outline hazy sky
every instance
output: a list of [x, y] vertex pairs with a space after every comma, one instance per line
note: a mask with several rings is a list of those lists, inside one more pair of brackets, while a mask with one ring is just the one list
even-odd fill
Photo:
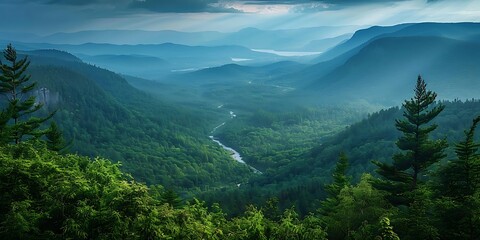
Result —
[[257, 27], [263, 29], [285, 29], [302, 27], [348, 25], [393, 25], [398, 23], [431, 21], [444, 22], [480, 21], [480, 0], [438, 0], [434, 1], [420, 0], [0, 0], [0, 32], [26, 32], [45, 35], [57, 32], [72, 32], [86, 30], [109, 29], [173, 30], [194, 31], [213, 30], [227, 32], [234, 31], [246, 27]]

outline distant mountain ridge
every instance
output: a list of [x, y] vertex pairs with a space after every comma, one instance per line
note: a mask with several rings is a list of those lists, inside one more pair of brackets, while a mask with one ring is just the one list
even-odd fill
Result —
[[51, 49], [55, 49], [68, 52], [75, 55], [86, 62], [122, 73], [150, 79], [158, 79], [174, 71], [186, 69], [200, 69], [208, 67], [214, 67], [236, 62], [235, 59], [248, 59], [248, 64], [262, 64], [285, 60], [289, 58], [269, 53], [258, 52], [244, 47], [235, 45], [213, 46], [190, 46], [170, 43], [156, 44], [121, 45], [88, 43], [79, 45], [13, 42], [17, 49], [26, 50]]
[[469, 22], [463, 23], [444, 23], [426, 22], [424, 23], [408, 23], [390, 26], [374, 26], [369, 28], [356, 31], [350, 39], [336, 46], [315, 59], [314, 62], [320, 62], [332, 59], [351, 50], [358, 49], [369, 42], [379, 38], [388, 37], [426, 36], [434, 36], [457, 39], [458, 40], [466, 40], [470, 37], [480, 34], [480, 23], [473, 23]]
[[[354, 26], [341, 26], [339, 27], [317, 27], [294, 29], [268, 30], [263, 30], [255, 28], [246, 28], [233, 32], [204, 31], [194, 32], [185, 32], [170, 30], [151, 31], [137, 30], [96, 30], [65, 33], [66, 32], [52, 34], [47, 36], [31, 38], [32, 42], [41, 42], [59, 44], [77, 44], [92, 43], [131, 44], [152, 44], [173, 43], [185, 45], [200, 46], [238, 45], [250, 48], [264, 48], [278, 50], [299, 50], [312, 41], [337, 37], [354, 31]], [[317, 51], [325, 47], [319, 43]], [[341, 38], [336, 41], [340, 41], [346, 38]], [[330, 42], [325, 46], [331, 46]], [[335, 39], [330, 40], [335, 42]]]
[[478, 98], [480, 93], [480, 70], [474, 65], [480, 58], [480, 43], [475, 43], [438, 37], [386, 37], [375, 40], [361, 49], [359, 53], [350, 58], [346, 63], [340, 66], [327, 75], [319, 79], [309, 86], [309, 90], [314, 89], [321, 91], [324, 98], [333, 97], [342, 97], [346, 99], [365, 99], [371, 101], [379, 101], [383, 100], [397, 102], [408, 97], [417, 75], [423, 75], [430, 87], [439, 93], [444, 99], [467, 98]]
[[70, 44], [99, 43], [122, 44], [149, 44], [174, 43], [188, 45], [199, 45], [196, 43], [206, 43], [214, 40], [215, 39], [221, 38], [227, 33], [223, 33], [215, 31], [191, 32], [183, 32], [171, 30], [154, 31], [136, 30], [88, 30], [90, 31], [68, 32], [70, 33], [64, 32], [56, 33], [46, 36], [40, 38], [40, 41], [57, 44]]
[[[480, 60], [480, 23], [409, 23], [386, 27], [373, 27], [357, 31], [350, 39], [338, 45], [320, 56], [317, 60], [325, 59], [310, 66], [299, 64], [295, 65], [287, 64], [270, 71], [267, 63], [283, 61], [288, 59], [271, 54], [255, 52], [242, 46], [194, 47], [169, 43], [156, 45], [123, 45], [101, 44], [65, 45], [25, 44], [26, 47], [54, 46], [70, 52], [81, 52], [81, 58], [97, 65], [116, 70], [124, 70], [137, 65], [136, 71], [142, 74], [150, 74], [150, 79], [161, 79], [167, 82], [173, 80], [183, 84], [195, 83], [204, 90], [211, 84], [222, 85], [228, 89], [228, 83], [238, 87], [238, 83], [261, 82], [264, 86], [283, 87], [282, 97], [288, 95], [300, 101], [324, 102], [351, 101], [359, 100], [390, 105], [402, 100], [409, 94], [412, 83], [420, 73], [431, 87], [440, 93], [443, 98], [449, 99], [478, 97], [478, 92], [480, 71], [473, 65]], [[252, 66], [241, 66], [233, 61], [233, 58], [244, 59]], [[157, 71], [164, 69], [164, 76], [154, 71], [150, 72], [142, 67], [150, 65]], [[257, 33], [259, 29], [249, 28], [239, 32], [250, 33]]]
[[[190, 71], [240, 62], [244, 65], [263, 65], [285, 60], [306, 62], [315, 56], [299, 57], [287, 57], [265, 52], [252, 51], [251, 49], [278, 50], [293, 52], [322, 52], [347, 39], [356, 27], [350, 26], [342, 26], [338, 27], [316, 27], [296, 29], [264, 30], [253, 28], [245, 28], [235, 32], [225, 33], [212, 31], [194, 32], [184, 32], [167, 30], [157, 31], [129, 30], [96, 30], [67, 33], [57, 33], [47, 36], [28, 36], [20, 34], [6, 34], [0, 42], [5, 44], [13, 42], [18, 49], [26, 50], [47, 49], [57, 49], [72, 53], [89, 63], [125, 74], [148, 79], [157, 80], [173, 72]], [[138, 58], [138, 55], [157, 58]]]
[[191, 83], [195, 85], [210, 84], [236, 85], [249, 82], [267, 84], [271, 86], [281, 86], [287, 88], [287, 94], [281, 93], [290, 101], [319, 104], [331, 104], [335, 102], [364, 101], [373, 104], [380, 104], [386, 106], [391, 106], [408, 97], [418, 75], [422, 75], [432, 89], [438, 92], [443, 99], [462, 99], [479, 98], [480, 80], [480, 69], [474, 65], [480, 61], [480, 23], [421, 23], [417, 24], [404, 24], [388, 27], [374, 27], [357, 31], [352, 38], [332, 49], [332, 53], [339, 54], [331, 59], [310, 65], [299, 64], [295, 65], [287, 64], [272, 71], [268, 70], [268, 65], [253, 67], [230, 65], [205, 69], [172, 77], [184, 83]]
[[413, 24], [401, 24], [399, 25], [391, 26], [387, 27], [377, 26], [373, 26], [369, 28], [356, 31], [351, 38], [336, 46], [326, 52], [314, 60], [314, 62], [318, 62], [330, 60], [358, 47], [372, 39], [383, 34], [395, 32]]

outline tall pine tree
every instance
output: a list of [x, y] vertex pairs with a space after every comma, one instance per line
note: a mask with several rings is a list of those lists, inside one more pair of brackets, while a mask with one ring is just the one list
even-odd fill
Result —
[[472, 196], [480, 187], [480, 155], [478, 152], [480, 144], [475, 141], [474, 137], [476, 128], [480, 121], [480, 116], [473, 120], [472, 125], [469, 130], [465, 132], [465, 140], [458, 143], [455, 148], [455, 152], [457, 156], [457, 159], [449, 162], [447, 166], [441, 170], [439, 175], [442, 187], [443, 196], [453, 197], [460, 200], [468, 196]]
[[474, 137], [476, 128], [480, 121], [480, 115], [473, 120], [472, 125], [469, 130], [465, 132], [465, 140], [458, 143], [455, 148], [457, 158], [449, 163], [438, 172], [439, 183], [437, 188], [438, 192], [437, 194], [442, 197], [438, 201], [438, 210], [442, 224], [441, 229], [443, 234], [446, 238], [467, 239], [477, 239], [480, 235], [480, 152], [479, 154], [480, 143], [476, 142]]
[[325, 190], [327, 194], [327, 198], [321, 203], [322, 205], [321, 211], [322, 215], [328, 216], [330, 214], [335, 211], [335, 209], [339, 203], [339, 196], [342, 189], [346, 188], [351, 186], [351, 177], [347, 175], [348, 165], [348, 160], [347, 156], [344, 152], [340, 152], [338, 160], [336, 166], [332, 174], [333, 182], [324, 186]]
[[350, 186], [351, 177], [347, 175], [348, 165], [348, 159], [345, 153], [341, 152], [339, 155], [338, 161], [336, 165], [335, 169], [332, 175], [333, 179], [333, 183], [326, 185], [325, 188], [326, 191], [329, 195], [329, 197], [334, 197], [334, 198], [339, 195], [340, 191], [345, 187]]
[[10, 43], [4, 51], [3, 55], [4, 59], [7, 63], [0, 61], [0, 94], [3, 94], [6, 102], [1, 104], [0, 106], [5, 106], [0, 115], [0, 137], [2, 137], [2, 142], [6, 143], [11, 142], [18, 144], [28, 136], [31, 138], [38, 138], [47, 133], [49, 129], [39, 130], [40, 125], [52, 117], [54, 113], [50, 114], [46, 117], [42, 118], [38, 117], [31, 117], [27, 118], [27, 115], [33, 114], [43, 106], [36, 102], [35, 96], [29, 93], [36, 87], [36, 82], [30, 82], [30, 75], [25, 73], [30, 63], [26, 56], [22, 59], [17, 59], [17, 53]]
[[425, 174], [426, 170], [433, 164], [445, 157], [444, 150], [447, 146], [446, 140], [431, 140], [428, 135], [438, 127], [434, 124], [428, 125], [444, 108], [442, 104], [434, 105], [437, 94], [431, 91], [427, 90], [425, 81], [419, 75], [418, 77], [415, 89], [415, 96], [403, 104], [405, 119], [397, 120], [395, 125], [397, 129], [403, 133], [396, 143], [397, 147], [403, 151], [394, 155], [392, 165], [376, 161], [372, 162], [378, 166], [377, 172], [385, 179], [374, 182], [375, 186], [381, 190], [385, 190], [390, 193], [389, 198], [390, 202], [395, 205], [408, 205], [412, 200], [408, 193], [414, 191], [422, 180], [421, 176]]

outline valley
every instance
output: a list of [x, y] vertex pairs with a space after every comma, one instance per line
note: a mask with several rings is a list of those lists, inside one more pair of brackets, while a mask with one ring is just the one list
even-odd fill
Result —
[[[364, 172], [374, 173], [375, 167], [370, 161], [376, 159], [388, 161], [389, 156], [395, 153], [393, 119], [376, 124], [363, 146], [357, 146], [363, 133], [352, 133], [358, 124], [371, 120], [376, 111], [398, 105], [409, 95], [412, 77], [422, 71], [436, 80], [430, 83], [444, 100], [471, 99], [477, 96], [474, 68], [469, 66], [476, 57], [476, 43], [471, 36], [480, 32], [479, 24], [435, 24], [425, 23], [359, 30], [348, 40], [328, 50], [316, 59], [309, 54], [277, 55], [275, 51], [254, 50], [250, 52], [238, 47], [192, 47], [173, 44], [151, 45], [114, 45], [98, 44], [66, 45], [24, 44], [30, 48], [42, 48], [46, 46], [63, 50], [37, 50], [24, 52], [32, 59], [33, 68], [30, 74], [36, 75], [38, 82], [64, 101], [55, 106], [46, 106], [50, 109], [61, 108], [57, 116], [67, 139], [73, 139], [72, 150], [91, 156], [101, 155], [123, 163], [121, 167], [139, 180], [149, 184], [158, 184], [175, 189], [187, 197], [198, 194], [209, 203], [219, 202], [226, 207], [227, 191], [238, 194], [264, 188], [253, 200], [248, 197], [243, 205], [259, 204], [282, 193], [281, 207], [293, 205], [304, 215], [318, 206], [313, 202], [307, 204], [308, 199], [324, 197], [325, 192], [308, 190], [310, 195], [293, 199], [285, 196], [295, 195], [297, 186], [327, 181], [339, 153], [345, 151], [352, 159], [352, 175], [357, 181]], [[78, 78], [88, 77], [89, 85], [100, 87], [88, 90], [76, 86], [78, 97], [67, 99], [62, 97], [58, 75], [72, 78], [66, 69], [79, 73]], [[192, 67], [188, 62], [209, 62], [196, 60], [194, 56], [207, 59], [216, 58], [220, 66], [186, 71], [172, 71], [141, 60], [166, 58], [171, 68]], [[87, 54], [102, 54], [122, 53], [127, 55], [96, 55], [122, 73], [117, 74], [88, 63]], [[216, 51], [225, 51], [228, 57], [238, 48], [246, 59], [256, 59], [260, 56], [268, 56], [266, 64], [244, 60], [233, 64]], [[479, 109], [473, 107], [460, 121], [456, 132], [461, 132]], [[156, 76], [149, 79], [124, 74], [144, 71], [145, 66]], [[80, 124], [71, 118], [78, 115], [91, 115], [80, 111], [96, 112], [97, 119], [89, 117]], [[417, 36], [413, 33], [417, 29], [437, 29], [439, 38], [422, 32]], [[440, 59], [457, 59], [457, 67], [442, 67]], [[388, 137], [375, 144], [373, 135], [377, 131]], [[171, 59], [181, 59], [183, 54], [190, 57], [186, 63], [176, 63]], [[226, 211], [238, 215], [244, 208], [232, 207]], [[337, 142], [341, 135], [352, 139], [350, 143]], [[456, 33], [461, 29], [467, 33], [444, 38], [451, 32]], [[103, 94], [102, 102], [87, 103]], [[87, 106], [77, 107], [79, 98], [86, 102]], [[113, 145], [109, 142], [114, 139], [126, 139]], [[454, 54], [448, 57], [438, 58], [439, 54]], [[322, 56], [336, 56], [326, 62]], [[469, 49], [468, 58], [464, 54], [462, 49]], [[224, 192], [221, 197], [216, 197], [216, 191]], [[466, 83], [450, 81], [454, 77]], [[380, 76], [393, 75], [386, 81]], [[374, 69], [381, 62], [385, 67]], [[378, 59], [385, 56], [395, 60]], [[415, 58], [417, 62], [408, 61], [407, 58]], [[235, 187], [239, 182], [243, 183], [241, 188]], [[472, 87], [468, 89], [461, 87], [466, 84]], [[416, 67], [400, 66], [406, 63]], [[76, 105], [76, 114], [70, 111]], [[438, 49], [450, 49], [441, 53]], [[91, 110], [97, 104], [99, 110]], [[129, 146], [122, 150], [117, 146]], [[369, 85], [361, 84], [368, 79]], [[384, 148], [371, 147], [378, 144]], [[76, 52], [77, 57], [67, 52]], [[448, 60], [450, 66], [456, 63]], [[469, 69], [469, 74], [461, 69]]]
[[[345, 4], [332, 1], [190, 1], [183, 5], [126, 0], [114, 6], [107, 1], [85, 3], [33, 2], [29, 4], [45, 7], [49, 5], [83, 14], [94, 6], [117, 13], [105, 19], [92, 14], [95, 27], [40, 32], [0, 31], [0, 44], [7, 46], [0, 60], [0, 191], [5, 193], [0, 199], [0, 239], [392, 239], [476, 239], [479, 233], [480, 195], [480, 135], [474, 131], [480, 122], [480, 69], [476, 65], [480, 57], [480, 23], [464, 21], [397, 21], [392, 24], [373, 24], [362, 21], [343, 22], [351, 12], [339, 15], [338, 24], [312, 23], [311, 11], [323, 13], [325, 19], [350, 8], [356, 11], [371, 4], [394, 9], [406, 2]], [[246, 21], [259, 21], [267, 25], [236, 25], [230, 29], [207, 30], [208, 23], [221, 29], [215, 22], [228, 22], [240, 16]], [[175, 22], [176, 29], [153, 29], [141, 27], [154, 23], [160, 25]], [[283, 14], [293, 15], [275, 27], [271, 21]], [[427, 6], [448, 6], [446, 1], [425, 1]], [[123, 27], [109, 28], [107, 23], [123, 19]], [[131, 22], [149, 15], [151, 10], [160, 18]], [[258, 16], [248, 11], [255, 8], [263, 13]], [[185, 6], [202, 8], [193, 11]]]

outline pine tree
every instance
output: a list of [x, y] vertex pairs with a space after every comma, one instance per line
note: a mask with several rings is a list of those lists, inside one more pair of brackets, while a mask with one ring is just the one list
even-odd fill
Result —
[[61, 151], [66, 149], [68, 145], [65, 141], [65, 140], [62, 133], [55, 122], [51, 122], [50, 126], [48, 130], [45, 135], [46, 136], [46, 140], [47, 148], [52, 151], [61, 152]]
[[438, 195], [442, 197], [438, 200], [438, 211], [443, 224], [440, 229], [443, 231], [443, 235], [464, 239], [476, 239], [480, 234], [480, 218], [477, 216], [480, 212], [480, 201], [478, 197], [480, 193], [480, 155], [478, 151], [480, 147], [480, 143], [475, 142], [475, 130], [480, 121], [480, 115], [473, 120], [472, 125], [468, 131], [465, 131], [465, 140], [458, 143], [455, 148], [457, 159], [449, 162], [446, 166], [439, 170], [438, 175], [439, 180], [438, 189]]
[[474, 139], [475, 130], [480, 121], [480, 116], [473, 120], [472, 125], [469, 130], [465, 132], [465, 140], [458, 143], [455, 148], [455, 152], [457, 156], [457, 159], [449, 162], [447, 166], [441, 170], [439, 175], [442, 187], [442, 195], [455, 198], [459, 201], [467, 196], [472, 196], [476, 190], [480, 188], [480, 155], [478, 152], [480, 144], [475, 142]]
[[261, 209], [267, 219], [274, 221], [278, 221], [280, 219], [281, 213], [279, 209], [279, 199], [276, 197], [272, 197], [266, 200], [264, 207], [263, 205], [262, 209]]
[[322, 202], [322, 209], [323, 214], [328, 215], [337, 204], [338, 206], [338, 196], [343, 188], [350, 186], [351, 177], [346, 175], [348, 168], [348, 159], [345, 153], [341, 152], [339, 156], [336, 166], [332, 175], [333, 180], [334, 181], [330, 184], [325, 185], [325, 190], [328, 195], [326, 199]]
[[7, 109], [0, 110], [0, 145], [2, 145], [8, 143], [10, 138], [10, 128], [6, 127], [9, 125], [7, 125], [10, 120], [12, 116], [12, 109], [9, 105]]
[[437, 94], [426, 89], [426, 84], [422, 78], [418, 75], [415, 91], [415, 96], [402, 105], [405, 109], [404, 114], [405, 119], [396, 120], [395, 127], [404, 134], [396, 142], [397, 147], [404, 152], [393, 155], [393, 165], [376, 161], [372, 162], [378, 166], [377, 172], [386, 179], [375, 182], [375, 186], [379, 189], [388, 191], [390, 194], [389, 199], [393, 205], [407, 205], [412, 200], [406, 195], [416, 189], [418, 184], [422, 182], [421, 176], [426, 174], [426, 170], [433, 164], [445, 157], [444, 150], [447, 146], [446, 140], [431, 140], [428, 135], [438, 127], [434, 124], [428, 125], [445, 107], [439, 104], [433, 107]]
[[182, 205], [182, 201], [178, 194], [173, 190], [172, 189], [168, 189], [162, 194], [162, 198], [161, 202], [165, 204], [165, 203], [168, 204], [174, 208], [177, 208], [181, 206]]
[[[0, 120], [0, 133], [2, 133], [2, 137], [7, 137], [2, 142], [13, 142], [16, 144], [20, 143], [24, 138], [24, 136], [30, 136], [34, 138], [38, 138], [45, 134], [49, 130], [39, 130], [40, 125], [53, 116], [53, 113], [44, 118], [32, 117], [26, 119], [26, 115], [32, 114], [39, 110], [43, 105], [36, 103], [36, 99], [34, 95], [27, 96], [36, 86], [36, 82], [30, 82], [30, 76], [25, 73], [30, 63], [26, 57], [20, 60], [17, 59], [17, 53], [10, 43], [4, 51], [4, 58], [8, 64], [6, 64], [0, 61], [0, 94], [3, 94], [7, 100], [7, 104], [6, 109], [2, 110], [2, 116]], [[8, 118], [7, 122], [5, 118]]]
[[[339, 228], [331, 226], [338, 226], [338, 220], [337, 216], [339, 212], [343, 210], [338, 206], [341, 202], [341, 195], [342, 189], [346, 189], [350, 190], [350, 176], [347, 176], [346, 173], [348, 169], [348, 159], [345, 153], [341, 152], [339, 156], [336, 166], [332, 175], [333, 181], [332, 183], [325, 185], [325, 190], [327, 194], [327, 198], [321, 202], [321, 207], [319, 211], [321, 215], [321, 219], [324, 225], [328, 229], [329, 235], [342, 236], [344, 235], [344, 230], [343, 226]], [[343, 219], [346, 216], [342, 216]]]
[[350, 185], [350, 177], [346, 175], [346, 173], [348, 169], [348, 159], [345, 153], [343, 152], [339, 154], [339, 156], [338, 161], [335, 168], [333, 175], [332, 174], [333, 179], [333, 183], [326, 185], [325, 188], [326, 192], [332, 197], [336, 197], [340, 192], [343, 188]]

